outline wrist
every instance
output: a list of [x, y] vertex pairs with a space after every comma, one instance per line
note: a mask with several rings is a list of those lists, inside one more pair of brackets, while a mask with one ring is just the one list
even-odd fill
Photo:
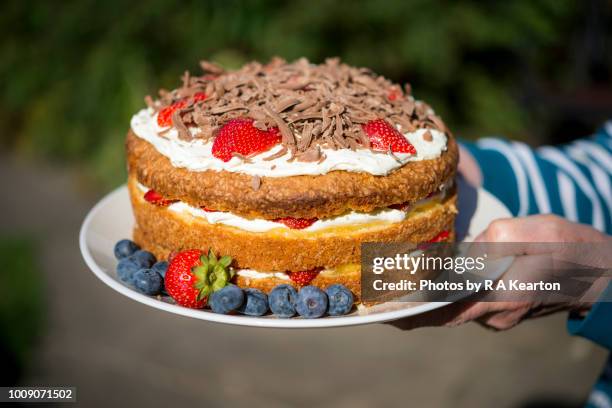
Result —
[[483, 182], [482, 174], [479, 166], [473, 155], [465, 147], [460, 144], [459, 149], [460, 154], [459, 156], [458, 171], [464, 178], [468, 183], [475, 187], [481, 186]]

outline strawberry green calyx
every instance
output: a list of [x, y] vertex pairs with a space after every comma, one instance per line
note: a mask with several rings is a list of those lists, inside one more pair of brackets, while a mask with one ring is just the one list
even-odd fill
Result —
[[212, 293], [220, 290], [228, 284], [235, 274], [234, 269], [230, 267], [233, 259], [229, 256], [223, 256], [218, 259], [214, 252], [209, 249], [208, 255], [204, 254], [200, 257], [201, 265], [194, 267], [192, 271], [196, 278], [195, 288], [199, 290], [197, 298], [198, 301], [208, 297]]

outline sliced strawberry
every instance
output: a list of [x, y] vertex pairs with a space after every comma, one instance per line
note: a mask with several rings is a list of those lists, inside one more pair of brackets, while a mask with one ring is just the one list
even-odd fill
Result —
[[175, 112], [177, 110], [184, 108], [189, 101], [197, 102], [202, 101], [206, 99], [205, 93], [201, 92], [196, 92], [192, 97], [181, 100], [162, 109], [158, 112], [157, 122], [160, 127], [166, 127], [172, 125], [172, 116]]
[[407, 140], [405, 136], [389, 123], [382, 119], [377, 119], [368, 122], [362, 125], [362, 128], [370, 140], [371, 146], [374, 150], [388, 151], [390, 146], [392, 152], [397, 153], [401, 153], [416, 154], [416, 150], [412, 144]]
[[426, 242], [418, 244], [417, 248], [424, 251], [428, 249], [432, 246], [431, 244], [443, 242], [447, 242], [449, 237], [450, 237], [450, 232], [445, 230], [445, 231], [440, 232], [440, 233], [430, 240]]
[[303, 218], [285, 217], [282, 218], [278, 218], [273, 220], [275, 222], [281, 223], [292, 229], [303, 229], [308, 227], [315, 223], [319, 218]]
[[175, 103], [164, 108], [159, 111], [157, 118], [157, 122], [160, 127], [167, 127], [172, 125], [172, 116], [176, 110], [183, 108], [186, 104], [186, 101], [183, 100]]
[[247, 118], [236, 118], [228, 121], [220, 128], [216, 137], [213, 143], [212, 150], [213, 156], [226, 162], [232, 159], [234, 152], [244, 156], [260, 153], [268, 150], [280, 142], [281, 138], [279, 131], [276, 127], [263, 131], [253, 126], [253, 119]]
[[205, 93], [203, 92], [196, 92], [192, 97], [194, 103], [201, 102], [199, 101], [204, 101], [207, 97]]
[[448, 231], [442, 231], [432, 239], [429, 241], [427, 242], [432, 243], [434, 243], [447, 241], [450, 235], [450, 232]]
[[149, 189], [144, 195], [144, 199], [148, 202], [155, 205], [165, 207], [177, 201], [179, 200], [174, 200], [166, 199], [160, 194], [155, 191], [156, 190]]
[[288, 272], [290, 279], [294, 282], [300, 286], [305, 286], [309, 284], [313, 279], [317, 277], [322, 268], [315, 268], [310, 270], [304, 271], [292, 272]]

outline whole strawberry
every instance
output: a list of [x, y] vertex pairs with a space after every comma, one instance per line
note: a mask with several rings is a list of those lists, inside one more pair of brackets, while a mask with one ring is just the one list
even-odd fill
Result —
[[375, 119], [377, 120], [372, 120], [362, 125], [362, 128], [365, 133], [369, 137], [372, 149], [384, 151], [390, 150], [395, 153], [401, 153], [416, 154], [416, 150], [412, 144], [407, 140], [405, 136], [389, 123], [382, 119]]
[[181, 306], [192, 308], [203, 308], [206, 304], [209, 295], [221, 289], [228, 284], [234, 273], [233, 269], [229, 267], [232, 261], [232, 257], [224, 256], [219, 259], [210, 249], [208, 255], [199, 249], [192, 249], [176, 253], [168, 266], [164, 282], [167, 293]]
[[212, 150], [212, 155], [226, 162], [233, 158], [233, 153], [237, 153], [244, 156], [260, 153], [268, 150], [280, 142], [281, 138], [278, 128], [271, 128], [265, 131], [260, 130], [253, 126], [253, 119], [245, 118], [236, 118], [228, 121], [220, 128], [213, 143]]
[[291, 229], [303, 229], [308, 227], [315, 223], [319, 218], [302, 218], [286, 217], [274, 219], [275, 222], [281, 223]]

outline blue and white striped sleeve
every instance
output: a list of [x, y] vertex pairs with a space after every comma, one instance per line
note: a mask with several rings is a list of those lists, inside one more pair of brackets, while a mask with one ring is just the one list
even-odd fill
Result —
[[552, 213], [562, 216], [570, 220], [590, 225], [603, 232], [612, 233], [612, 121], [608, 121], [593, 137], [578, 140], [566, 145], [554, 147], [548, 146], [532, 149], [522, 142], [510, 141], [498, 138], [483, 138], [474, 143], [461, 143], [472, 154], [480, 166], [483, 177], [483, 187], [505, 203], [515, 216]]

